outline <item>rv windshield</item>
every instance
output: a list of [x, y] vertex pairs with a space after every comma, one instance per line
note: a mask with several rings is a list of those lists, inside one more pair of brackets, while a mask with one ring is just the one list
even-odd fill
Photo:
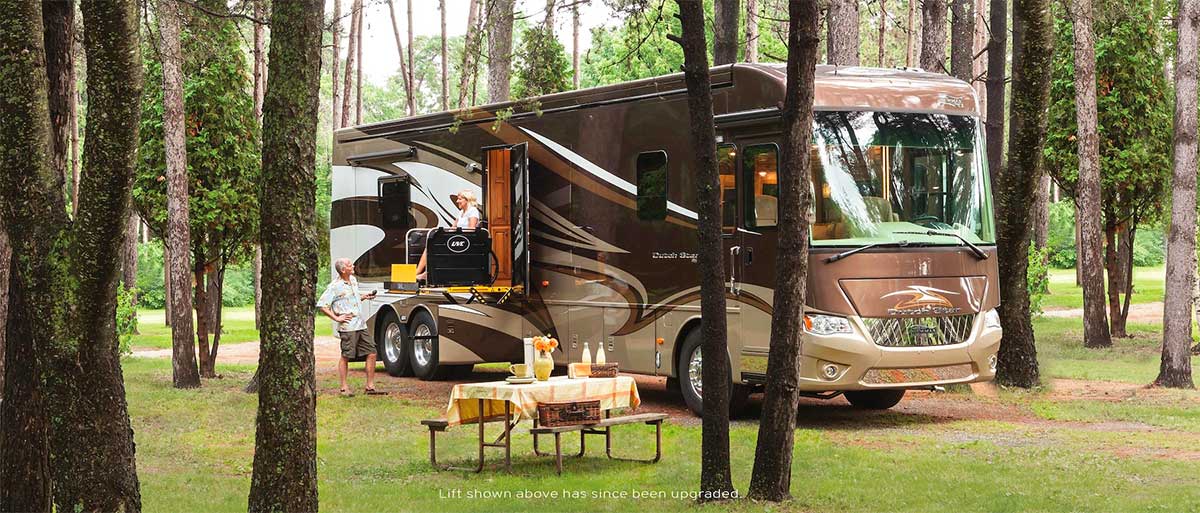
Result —
[[995, 242], [990, 196], [977, 120], [969, 117], [938, 114], [853, 111], [819, 111], [815, 113], [813, 169], [815, 221], [812, 228], [813, 245], [852, 246], [903, 240], [914, 243], [948, 245], [961, 244], [953, 238], [901, 232], [937, 230], [956, 233], [972, 243], [990, 244]]

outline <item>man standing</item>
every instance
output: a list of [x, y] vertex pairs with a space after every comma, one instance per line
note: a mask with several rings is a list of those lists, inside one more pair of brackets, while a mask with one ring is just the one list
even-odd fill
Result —
[[350, 360], [365, 356], [367, 378], [365, 391], [368, 395], [383, 394], [376, 391], [374, 385], [374, 376], [376, 361], [376, 351], [374, 342], [367, 334], [366, 324], [361, 311], [361, 300], [375, 298], [375, 292], [368, 294], [359, 294], [357, 279], [353, 276], [354, 264], [348, 258], [340, 258], [334, 261], [334, 268], [338, 275], [328, 286], [316, 304], [326, 316], [337, 323], [337, 330], [340, 340], [341, 356], [339, 364], [340, 394], [348, 398], [353, 395], [347, 384], [348, 364]]

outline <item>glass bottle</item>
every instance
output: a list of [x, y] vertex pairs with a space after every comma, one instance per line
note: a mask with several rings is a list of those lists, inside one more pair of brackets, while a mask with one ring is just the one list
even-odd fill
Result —
[[601, 343], [598, 349], [596, 354], [595, 363], [600, 364], [605, 364], [606, 360], [603, 343]]
[[589, 343], [585, 341], [583, 347], [581, 363], [590, 364], [592, 361]]

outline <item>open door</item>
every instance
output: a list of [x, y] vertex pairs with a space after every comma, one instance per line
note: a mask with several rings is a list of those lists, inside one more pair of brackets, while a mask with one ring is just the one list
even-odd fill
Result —
[[529, 291], [529, 276], [530, 256], [529, 247], [530, 227], [529, 218], [530, 186], [527, 147], [527, 143], [521, 143], [511, 147], [510, 151], [511, 163], [511, 218], [512, 238], [511, 247], [512, 263], [511, 282], [512, 286], [521, 286], [524, 290]]
[[492, 250], [496, 257], [497, 267], [494, 285], [502, 287], [517, 286], [528, 287], [529, 267], [529, 218], [528, 214], [529, 200], [529, 185], [527, 147], [526, 142], [516, 145], [484, 148], [485, 217], [492, 241]]

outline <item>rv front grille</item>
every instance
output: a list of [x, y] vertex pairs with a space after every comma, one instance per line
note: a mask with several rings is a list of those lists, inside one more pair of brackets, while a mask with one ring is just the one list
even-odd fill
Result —
[[922, 347], [952, 345], [965, 341], [970, 335], [976, 314], [936, 317], [894, 318], [861, 318], [876, 345], [888, 347]]

